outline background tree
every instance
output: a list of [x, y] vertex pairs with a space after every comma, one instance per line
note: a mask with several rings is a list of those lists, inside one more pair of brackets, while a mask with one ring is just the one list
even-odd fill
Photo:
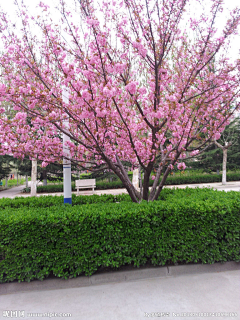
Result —
[[[47, 185], [47, 180], [52, 181], [58, 181], [63, 179], [63, 176], [62, 165], [57, 163], [51, 163], [46, 167], [41, 167], [39, 163], [37, 170], [38, 178], [41, 181], [43, 181], [43, 185]], [[32, 163], [30, 162], [32, 161], [27, 158], [22, 159], [24, 160], [18, 159], [17, 161], [17, 165], [19, 173], [20, 174], [26, 176], [31, 176]]]
[[[231, 123], [230, 123], [228, 127], [226, 127], [221, 137], [222, 143], [219, 141], [214, 140], [215, 145], [222, 150], [223, 155], [222, 170], [222, 184], [225, 185], [226, 183], [227, 160], [228, 149], [232, 147], [232, 145], [237, 143], [238, 141], [239, 143], [239, 132], [240, 134], [239, 127], [239, 120], [237, 121], [235, 120]], [[238, 153], [239, 155], [239, 150]]]
[[14, 166], [13, 166], [12, 162], [13, 158], [11, 156], [7, 155], [2, 155], [4, 156], [0, 156], [0, 180], [5, 179], [5, 188], [7, 188], [7, 186], [8, 178]]
[[[76, 0], [73, 9], [70, 2], [59, 1], [59, 9], [61, 20], [59, 26], [51, 18], [51, 10], [41, 2], [42, 14], [31, 18], [24, 6], [20, 8], [20, 17], [22, 21], [22, 37], [14, 33], [12, 26], [5, 14], [1, 14], [1, 27], [5, 51], [0, 60], [3, 69], [0, 100], [11, 102], [17, 112], [14, 118], [6, 120], [3, 107], [0, 125], [2, 148], [9, 149], [16, 157], [26, 153], [33, 158], [37, 156], [45, 164], [59, 160], [63, 157], [61, 133], [67, 134], [71, 139], [69, 146], [71, 153], [71, 161], [79, 164], [79, 166], [93, 171], [103, 164], [120, 178], [134, 202], [139, 202], [143, 199], [151, 201], [157, 199], [165, 183], [167, 176], [174, 166], [183, 169], [185, 165], [182, 161], [188, 152], [193, 156], [203, 151], [211, 140], [218, 140], [234, 110], [239, 107], [239, 60], [230, 63], [226, 52], [232, 38], [237, 32], [240, 20], [239, 9], [233, 10], [222, 30], [216, 30], [215, 24], [222, 11], [222, 0], [212, 0], [209, 10], [198, 17], [188, 19], [187, 29], [185, 26], [188, 0], [179, 0], [136, 1], [132, 0], [105, 1], [99, 6], [91, 0]], [[123, 161], [130, 161], [134, 168], [141, 167], [144, 172], [144, 176], [140, 192], [133, 186], [123, 165]], [[149, 178], [156, 162], [156, 176], [149, 196]], [[63, 102], [62, 95], [63, 86], [67, 87], [69, 92], [69, 104]], [[33, 34], [32, 23], [39, 27], [38, 37]], [[64, 124], [69, 118], [70, 127], [69, 132]], [[211, 67], [214, 60], [214, 71]], [[32, 122], [29, 126], [27, 118]]]
[[[211, 143], [207, 149], [201, 155], [196, 157], [195, 161], [186, 161], [186, 165], [195, 169], [201, 169], [207, 172], [217, 171], [218, 175], [220, 170], [224, 171], [224, 160], [226, 165], [229, 170], [240, 170], [240, 122], [239, 118], [235, 118], [229, 125], [227, 125], [219, 140], [215, 143]], [[225, 161], [224, 159], [224, 147], [227, 152], [227, 159], [225, 154]], [[224, 173], [222, 178], [224, 184]]]
[[38, 170], [39, 176], [39, 180], [42, 181], [43, 181], [43, 185], [47, 185], [47, 180], [54, 182], [59, 180], [62, 181], [63, 179], [63, 172], [62, 165], [57, 163], [50, 163], [48, 166], [43, 168], [44, 167], [39, 166]]
[[22, 159], [17, 159], [16, 164], [17, 169], [19, 174], [23, 176], [25, 176], [26, 180], [26, 188], [28, 188], [28, 177], [32, 175], [31, 174], [32, 164], [30, 160], [26, 158]]
[[204, 152], [192, 159], [185, 161], [187, 167], [193, 170], [200, 170], [208, 173], [215, 172], [219, 175], [219, 170], [221, 170], [222, 162], [221, 152], [220, 152], [218, 147], [212, 143], [211, 143]]
[[235, 121], [231, 130], [232, 130], [232, 145], [230, 149], [228, 150], [228, 154], [227, 165], [229, 170], [239, 170], [240, 168], [240, 118], [237, 118]]

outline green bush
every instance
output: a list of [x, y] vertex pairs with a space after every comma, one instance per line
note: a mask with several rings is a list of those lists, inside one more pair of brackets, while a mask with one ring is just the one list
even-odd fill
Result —
[[[46, 195], [48, 196], [30, 197], [17, 197], [13, 199], [8, 198], [4, 198], [0, 199], [0, 209], [3, 209], [7, 207], [15, 208], [28, 207], [47, 207], [59, 205], [62, 205], [64, 201], [64, 197], [62, 195], [58, 196]], [[174, 188], [172, 189], [168, 188], [164, 188], [161, 192], [158, 201], [165, 200], [163, 201], [170, 200], [170, 201], [174, 198], [190, 197], [194, 200], [196, 198], [200, 200], [215, 199], [217, 198], [221, 199], [221, 192], [216, 192], [215, 190], [207, 188], [188, 188], [182, 189]], [[133, 202], [128, 194], [113, 195], [109, 194], [99, 195], [78, 195], [72, 194], [72, 206], [77, 205], [99, 203], [107, 203], [120, 202], [124, 201]], [[232, 197], [232, 193], [228, 193], [225, 197], [230, 196]]]
[[100, 267], [108, 267], [117, 268], [126, 264], [132, 264], [137, 267], [149, 261], [154, 265], [164, 265], [178, 262], [187, 263], [212, 263], [220, 261], [239, 261], [240, 199], [238, 192], [222, 192], [205, 189], [188, 189], [182, 190], [167, 190], [164, 199], [150, 203], [144, 201], [140, 204], [128, 202], [114, 203], [97, 203], [71, 206], [67, 205], [60, 205], [44, 208], [40, 206], [29, 207], [25, 206], [15, 209], [9, 206], [1, 209], [0, 218], [0, 254], [3, 258], [0, 262], [0, 282], [21, 281], [42, 280], [50, 274], [63, 278], [70, 278], [82, 274], [91, 275]]
[[[188, 176], [184, 176], [173, 177], [169, 176], [166, 181], [166, 185], [172, 185], [189, 184], [202, 183], [206, 183], [221, 182], [222, 180], [222, 175], [212, 174], [201, 174], [203, 175], [198, 174], [200, 175]], [[240, 173], [231, 173], [227, 174], [227, 181], [239, 181], [240, 179]]]
[[[165, 185], [169, 185], [192, 184], [203, 183], [222, 182], [222, 175], [212, 174], [198, 174], [200, 175], [189, 176], [185, 175], [173, 177], [169, 176], [166, 181]], [[115, 189], [124, 188], [123, 184], [119, 179], [118, 181], [108, 182], [96, 181], [96, 189], [98, 190]], [[37, 186], [37, 193], [46, 193], [63, 192], [63, 184], [55, 184], [57, 185]], [[227, 181], [240, 181], [240, 173], [228, 173], [227, 176]], [[31, 192], [29, 187], [27, 191], [26, 188], [22, 191], [27, 193]], [[75, 183], [72, 183], [72, 190], [75, 190]], [[153, 180], [150, 180], [150, 186], [154, 185], [153, 184]]]
[[[64, 198], [62, 195], [58, 196], [46, 195], [48, 196], [30, 197], [16, 197], [13, 199], [8, 198], [4, 198], [0, 199], [0, 209], [4, 209], [8, 207], [14, 208], [29, 207], [37, 207], [35, 208], [43, 207], [48, 207], [52, 206], [61, 205], [64, 203]], [[77, 205], [97, 203], [109, 203], [126, 201], [129, 202], [133, 202], [128, 194], [124, 194], [114, 195], [110, 194], [98, 195], [78, 195], [72, 194], [72, 206]], [[174, 192], [177, 192], [177, 190], [171, 189], [163, 189], [159, 197], [159, 200], [163, 199], [165, 200], [170, 195], [174, 196]]]
[[[49, 196], [31, 197], [17, 197], [13, 199], [8, 198], [4, 198], [0, 199], [0, 209], [4, 209], [8, 207], [14, 208], [29, 207], [42, 208], [61, 205], [63, 204], [64, 200], [63, 196], [55, 196], [47, 195]], [[93, 195], [87, 196], [81, 195], [77, 196], [74, 194], [72, 194], [72, 205], [77, 205], [97, 203], [106, 203], [126, 201], [132, 201], [128, 194], [116, 195], [107, 194], [105, 195]]]
[[[63, 183], [59, 183], [61, 184], [52, 185], [42, 186], [38, 186], [37, 189], [37, 193], [43, 193], [50, 192], [48, 193], [55, 192], [63, 192]], [[73, 191], [75, 186], [72, 182], [72, 189]]]

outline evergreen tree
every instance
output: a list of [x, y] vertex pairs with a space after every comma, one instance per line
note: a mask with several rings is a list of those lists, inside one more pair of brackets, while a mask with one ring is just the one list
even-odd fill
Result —
[[8, 155], [0, 155], [0, 180], [4, 179], [4, 178], [8, 177], [11, 172], [11, 171], [13, 168], [12, 161], [13, 159], [14, 158]]

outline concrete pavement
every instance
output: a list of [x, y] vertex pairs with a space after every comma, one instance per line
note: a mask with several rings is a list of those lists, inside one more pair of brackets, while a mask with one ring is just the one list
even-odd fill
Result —
[[[185, 188], [187, 187], [192, 188], [201, 187], [199, 188], [208, 187], [213, 188], [220, 191], [240, 191], [240, 181], [234, 181], [232, 182], [227, 182], [227, 184], [223, 186], [221, 182], [215, 183], [191, 184], [185, 185], [179, 185], [165, 186], [165, 188]], [[25, 187], [24, 185], [12, 188], [5, 191], [1, 191], [0, 194], [0, 198], [6, 197], [9, 198], [13, 198], [17, 196], [29, 197], [31, 195], [29, 194], [21, 193], [21, 190]], [[95, 194], [99, 195], [104, 194], [112, 194], [116, 195], [124, 193], [127, 193], [127, 190], [124, 188], [120, 189], [116, 189], [100, 190], [95, 190]], [[38, 196], [49, 195], [63, 195], [62, 191], [59, 193], [40, 193], [36, 195]], [[89, 190], [84, 190], [86, 191], [80, 191], [79, 194], [82, 195], [91, 195], [93, 191]], [[30, 183], [29, 181], [29, 187], [30, 185], [31, 181]], [[76, 195], [76, 192], [72, 192], [75, 193]]]
[[[17, 283], [3, 284], [0, 287], [2, 289], [7, 286], [15, 288], [11, 294], [3, 293], [0, 297], [0, 319], [4, 319], [14, 311], [17, 316], [24, 314], [25, 319], [47, 319], [51, 317], [64, 319], [85, 320], [120, 320], [124, 319], [128, 320], [164, 317], [168, 319], [202, 319], [212, 317], [220, 319], [240, 319], [240, 306], [239, 302], [240, 290], [240, 282], [239, 263], [230, 262], [223, 264], [174, 266], [169, 268], [169, 272], [165, 272], [166, 267], [160, 267], [123, 272], [118, 271], [107, 274], [92, 275], [93, 285], [80, 284], [79, 278], [67, 280], [55, 279], [41, 281], [34, 281], [28, 284]], [[106, 283], [109, 278], [116, 281]], [[97, 277], [101, 281], [98, 285]], [[36, 286], [33, 282], [41, 284]], [[65, 282], [68, 287], [64, 287]]]
[[21, 191], [25, 188], [25, 185], [21, 185], [16, 187], [15, 187], [5, 190], [0, 191], [0, 198], [13, 198], [13, 197], [21, 195]]

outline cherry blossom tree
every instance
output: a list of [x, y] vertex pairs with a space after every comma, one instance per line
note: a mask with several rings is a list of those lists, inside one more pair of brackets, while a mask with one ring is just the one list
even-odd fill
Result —
[[[182, 171], [185, 167], [183, 160], [187, 155], [194, 156], [204, 150], [210, 141], [219, 139], [232, 114], [239, 106], [239, 83], [240, 60], [233, 62], [229, 60], [227, 50], [237, 33], [240, 20], [240, 10], [237, 8], [231, 12], [225, 26], [220, 31], [216, 26], [217, 19], [221, 18], [223, 0], [211, 0], [208, 15], [203, 13], [194, 19], [186, 15], [189, 4], [199, 6], [199, 0], [103, 0], [100, 4], [92, 0], [83, 0], [67, 1], [59, 0], [58, 11], [61, 17], [58, 24], [52, 20], [51, 8], [41, 2], [39, 6], [41, 13], [31, 17], [25, 5], [19, 5], [19, 19], [23, 25], [19, 34], [5, 13], [1, 13], [0, 28], [5, 51], [0, 58], [1, 73], [0, 100], [12, 105], [16, 115], [10, 118], [6, 116], [4, 105], [0, 108], [0, 141], [2, 153], [11, 153], [18, 158], [24, 155], [43, 161], [42, 165], [61, 160], [64, 155], [62, 149], [62, 132], [70, 137], [69, 147], [71, 154], [71, 161], [83, 168], [94, 171], [100, 167], [106, 167], [115, 173], [123, 183], [134, 202], [145, 200], [152, 201], [157, 199], [169, 174], [175, 165]], [[141, 168], [144, 173], [143, 181], [140, 181], [140, 191], [133, 186], [123, 165], [123, 161], [128, 161], [136, 168]], [[69, 104], [65, 103], [61, 97], [64, 86], [69, 90]], [[151, 178], [155, 180], [149, 194], [149, 182]], [[157, 163], [157, 169], [153, 178], [152, 169]], [[69, 120], [69, 129], [64, 125]]]

